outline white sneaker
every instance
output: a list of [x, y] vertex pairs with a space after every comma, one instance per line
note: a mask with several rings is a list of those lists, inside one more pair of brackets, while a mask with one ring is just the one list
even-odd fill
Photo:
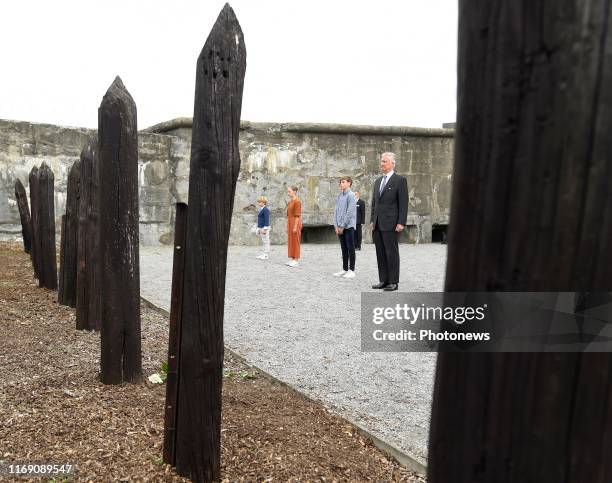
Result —
[[350, 270], [346, 272], [347, 273], [343, 275], [343, 278], [355, 278], [356, 276], [355, 272]]
[[291, 260], [285, 264], [288, 266], [292, 267], [296, 267], [300, 264], [295, 260]]
[[348, 272], [344, 271], [339, 271], [341, 272], [337, 272], [333, 274], [333, 276], [338, 277], [343, 276]]
[[258, 259], [265, 260], [269, 259], [268, 255], [264, 254], [261, 254], [256, 257]]

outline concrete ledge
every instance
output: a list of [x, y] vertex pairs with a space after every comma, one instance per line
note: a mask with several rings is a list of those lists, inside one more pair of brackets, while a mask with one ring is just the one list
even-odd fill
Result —
[[42, 130], [47, 129], [47, 130], [70, 131], [75, 131], [87, 135], [91, 135], [97, 132], [97, 129], [87, 128], [75, 126], [67, 126], [56, 124], [42, 123], [20, 120], [4, 119], [0, 119], [0, 123], [4, 124], [13, 130], [19, 130], [20, 127], [27, 129], [31, 126]]
[[[402, 126], [379, 126], [344, 124], [322, 123], [276, 123], [254, 122], [242, 120], [240, 126], [241, 130], [247, 130], [273, 132], [297, 132], [308, 133], [374, 135], [386, 135], [454, 138], [454, 129], [434, 128], [425, 128]], [[192, 128], [192, 118], [182, 117], [157, 124], [142, 130], [141, 132], [162, 133], [181, 128]]]
[[[358, 432], [371, 441], [374, 446], [406, 468], [423, 476], [427, 475], [427, 466], [417, 458], [409, 454], [402, 451], [369, 432], [368, 430], [353, 422], [337, 414], [334, 415], [341, 418], [354, 427]], [[302, 397], [320, 406], [326, 407], [324, 403], [303, 393], [289, 384], [279, 379], [249, 362], [241, 355], [226, 346], [225, 350], [246, 365], [255, 369], [267, 379], [274, 383], [287, 388]], [[168, 311], [156, 305], [152, 302], [141, 296], [141, 302], [146, 306], [160, 313], [169, 318], [170, 315]]]
[[138, 132], [163, 133], [176, 129], [183, 128], [192, 128], [192, 118], [188, 117], [179, 117], [181, 118], [176, 118], [163, 122], [154, 125], [141, 130]]

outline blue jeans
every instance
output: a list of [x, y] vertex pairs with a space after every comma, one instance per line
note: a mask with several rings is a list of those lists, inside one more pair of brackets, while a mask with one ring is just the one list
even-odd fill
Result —
[[338, 235], [340, 241], [342, 253], [343, 265], [343, 270], [346, 271], [350, 270], [354, 272], [355, 266], [355, 228], [348, 228], [344, 229], [343, 233]]

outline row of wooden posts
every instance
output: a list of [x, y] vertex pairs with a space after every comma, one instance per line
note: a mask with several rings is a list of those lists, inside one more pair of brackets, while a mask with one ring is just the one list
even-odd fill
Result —
[[38, 279], [39, 286], [58, 291], [58, 303], [77, 309], [76, 329], [99, 330], [101, 329], [99, 282], [96, 278], [100, 273], [96, 270], [97, 226], [99, 217], [95, 187], [95, 165], [96, 159], [93, 155], [97, 139], [92, 139], [82, 151], [80, 160], [76, 161], [69, 170], [67, 195], [66, 212], [62, 217], [61, 228], [59, 284], [57, 271], [54, 190], [54, 173], [44, 161], [40, 167], [34, 166], [29, 173], [30, 203], [21, 180], [15, 181], [15, 194], [20, 215], [24, 248], [25, 252], [30, 254], [35, 278]]
[[[241, 29], [231, 7], [225, 4], [198, 58], [190, 170], [189, 205], [177, 204], [168, 363], [169, 367], [165, 413], [164, 461], [176, 467], [178, 473], [198, 481], [217, 481], [220, 476], [220, 437], [222, 369], [224, 352], [223, 323], [226, 258], [235, 187], [240, 167], [238, 144], [242, 93], [246, 63], [246, 53]], [[69, 169], [66, 208], [61, 227], [59, 287], [56, 260], [54, 191], [53, 172], [46, 163], [32, 169], [30, 176], [30, 210], [24, 185], [18, 180], [14, 186], [21, 219], [24, 248], [31, 256], [34, 272], [40, 287], [58, 291], [58, 303], [76, 308], [76, 329], [101, 330], [101, 381], [106, 384], [141, 381], [141, 361], [138, 174], [138, 141], [136, 105], [118, 76], [106, 92], [98, 111], [98, 132], [82, 150], [80, 158]]]
[[97, 135], [84, 146], [79, 159], [69, 168], [66, 207], [61, 223], [59, 278], [57, 273], [54, 192], [54, 173], [44, 161], [39, 168], [34, 166], [29, 174], [30, 208], [24, 187], [19, 179], [14, 185], [22, 225], [22, 231], [25, 251], [30, 253], [35, 277], [41, 287], [58, 291], [58, 303], [76, 308], [76, 330], [101, 330], [101, 381], [108, 384], [137, 381], [141, 378], [139, 292], [138, 234], [138, 160], [135, 104], [119, 78], [116, 78], [104, 97], [99, 109], [100, 119]]
[[[452, 208], [445, 290], [452, 291], [610, 291], [612, 284], [612, 154], [608, 127], [612, 127], [612, 71], [608, 61], [612, 52], [612, 8], [609, 0], [547, 2], [540, 0], [474, 2], [459, 0], [458, 101]], [[429, 443], [428, 481], [433, 483], [510, 482], [612, 482], [612, 356], [608, 353], [521, 353], [505, 354], [445, 353], [438, 359]], [[235, 183], [239, 168], [238, 131], [245, 57], [243, 36], [230, 8], [225, 6], [198, 59], [187, 219], [185, 229], [183, 275], [173, 273], [173, 315], [180, 324], [174, 358], [180, 371], [168, 391], [178, 394], [171, 456], [178, 472], [200, 482], [219, 479], [221, 366], [223, 358], [222, 321], [227, 242]], [[49, 219], [38, 219], [31, 230], [48, 230]], [[100, 150], [107, 149], [105, 127], [99, 125]], [[38, 251], [37, 233], [30, 233], [32, 252]], [[182, 295], [175, 291], [174, 275], [181, 279]], [[103, 271], [116, 267], [105, 260]], [[45, 216], [42, 209], [31, 217]]]
[[29, 176], [29, 181], [31, 200], [31, 211], [28, 204], [27, 195], [22, 182], [18, 179], [15, 184], [15, 195], [21, 219], [24, 249], [31, 257], [35, 276], [39, 282], [39, 286], [53, 289], [57, 289], [57, 273], [55, 235], [54, 184], [54, 174], [47, 164], [43, 163], [40, 168], [33, 167]]

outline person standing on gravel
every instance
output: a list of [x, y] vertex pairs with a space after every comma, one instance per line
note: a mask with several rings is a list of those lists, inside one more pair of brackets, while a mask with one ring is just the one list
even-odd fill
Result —
[[257, 228], [259, 234], [262, 242], [262, 253], [256, 258], [265, 260], [269, 259], [270, 249], [270, 211], [267, 205], [268, 201], [265, 196], [260, 196], [257, 201], [259, 206]]
[[356, 201], [357, 214], [355, 234], [355, 250], [361, 250], [362, 240], [362, 226], [365, 222], [366, 210], [366, 204], [364, 200], [360, 198], [360, 193], [357, 191], [354, 192], [357, 202]]
[[398, 290], [400, 268], [399, 243], [399, 238], [407, 223], [408, 207], [408, 187], [406, 178], [394, 173], [396, 162], [395, 153], [387, 152], [381, 155], [380, 164], [382, 176], [375, 181], [373, 189], [371, 208], [371, 226], [373, 238], [375, 244], [379, 278], [379, 283], [372, 286], [373, 289], [382, 289], [386, 291], [394, 291]]
[[300, 257], [300, 253], [301, 245], [300, 245], [302, 225], [301, 212], [301, 201], [298, 199], [297, 194], [298, 188], [295, 186], [291, 186], [287, 188], [287, 193], [290, 199], [290, 201], [287, 206], [287, 225], [288, 247], [288, 257], [291, 259], [285, 264], [291, 267], [295, 267], [299, 265], [298, 261]]
[[357, 212], [356, 207], [356, 198], [351, 189], [352, 181], [351, 177], [345, 176], [340, 179], [339, 183], [340, 193], [337, 198], [334, 213], [334, 225], [335, 231], [339, 238], [341, 247], [343, 268], [342, 270], [333, 274], [334, 276], [346, 278], [355, 278], [355, 236], [356, 216]]

